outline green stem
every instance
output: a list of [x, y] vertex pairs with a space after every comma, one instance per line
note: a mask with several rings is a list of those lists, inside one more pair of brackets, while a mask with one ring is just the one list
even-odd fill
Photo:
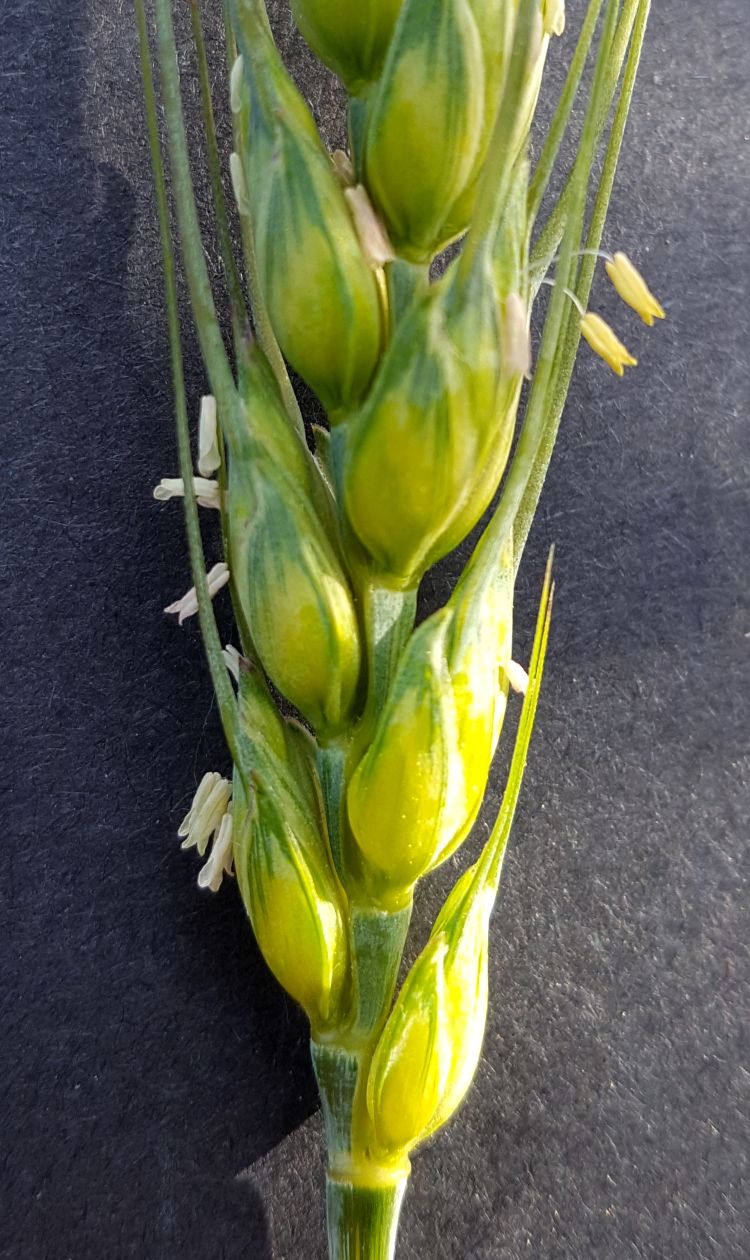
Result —
[[394, 1260], [399, 1217], [407, 1180], [405, 1174], [397, 1183], [380, 1187], [363, 1187], [328, 1177], [326, 1192], [326, 1204], [329, 1256], [330, 1260]]
[[347, 884], [344, 860], [343, 843], [345, 820], [345, 777], [348, 743], [336, 742], [326, 746], [317, 745], [317, 764], [328, 828], [329, 841], [334, 864], [342, 884]]
[[203, 247], [192, 182], [181, 98], [177, 56], [170, 0], [156, 0], [157, 43], [173, 190], [184, 264], [194, 318], [205, 365], [220, 412], [226, 415], [236, 404], [234, 381], [217, 317]]
[[222, 9], [227, 62], [227, 71], [229, 76], [231, 76], [231, 72], [238, 53], [236, 41], [232, 25], [231, 18], [229, 0], [223, 0]]
[[[406, 1157], [389, 1164], [380, 1162], [370, 1155], [370, 1125], [366, 1101], [367, 1078], [374, 1049], [390, 1010], [411, 915], [411, 904], [393, 914], [353, 905], [351, 912], [352, 1001], [348, 1021], [327, 1038], [311, 1042], [312, 1060], [320, 1092], [327, 1144], [329, 1200], [329, 1220], [337, 1248], [330, 1255], [374, 1256], [392, 1255], [392, 1251], [381, 1251], [386, 1239], [393, 1248], [399, 1207], [409, 1167]], [[355, 1246], [360, 1249], [349, 1251], [342, 1248]], [[366, 1225], [366, 1234], [358, 1233]]]
[[353, 978], [353, 1016], [349, 1034], [355, 1043], [367, 1043], [377, 1036], [388, 1014], [392, 1000], [412, 912], [412, 904], [410, 900], [407, 905], [393, 913], [355, 904], [351, 909], [352, 970]]
[[536, 217], [550, 179], [580, 83], [601, 9], [603, 0], [591, 0], [584, 20], [562, 92], [530, 184], [528, 196], [528, 218], [531, 225]]
[[380, 586], [374, 581], [368, 581], [363, 587], [362, 598], [368, 659], [368, 694], [363, 724], [368, 727], [377, 717], [384, 704], [404, 648], [414, 628], [417, 600], [417, 590], [394, 590]]
[[388, 313], [389, 335], [392, 335], [394, 328], [420, 296], [426, 292], [429, 286], [429, 264], [414, 264], [402, 259], [397, 259], [386, 265], [385, 271], [388, 293]]
[[328, 1167], [345, 1166], [351, 1162], [354, 1099], [361, 1066], [361, 1052], [330, 1044], [324, 1044], [311, 1040], [311, 1057], [320, 1095], [327, 1149]]
[[[639, 0], [626, 0], [613, 42], [601, 103], [594, 121], [595, 133], [595, 147], [599, 143], [619, 79], [639, 4]], [[562, 236], [569, 212], [575, 176], [575, 167], [569, 176], [555, 205], [548, 217], [534, 247], [530, 264], [532, 273], [537, 270], [540, 260], [546, 257], [553, 258], [557, 250], [557, 246]]]
[[327, 1040], [311, 1042], [312, 1059], [320, 1092], [325, 1126], [328, 1162], [328, 1211], [330, 1256], [371, 1257], [375, 1260], [393, 1255], [400, 1206], [410, 1166], [406, 1157], [385, 1164], [370, 1154], [371, 1131], [366, 1101], [367, 1078], [375, 1045], [390, 1010], [411, 914], [411, 904], [393, 914], [353, 905], [351, 912], [352, 1002], [349, 1021]]
[[198, 0], [190, 0], [192, 30], [198, 66], [208, 169], [213, 199], [220, 251], [229, 293], [236, 355], [240, 358], [246, 348], [245, 329], [248, 322], [248, 316], [240, 278], [235, 259], [222, 182], [220, 161], [213, 108], [208, 63]]
[[[583, 257], [576, 290], [577, 296], [583, 305], [587, 306], [597, 260], [594, 252], [600, 249], [604, 227], [611, 197], [623, 139], [629, 113], [650, 11], [651, 0], [639, 0], [634, 22], [629, 23], [633, 28], [633, 34], [625, 70], [622, 87], [609, 138], [585, 247], [587, 252]], [[573, 360], [580, 339], [579, 322], [574, 321], [575, 345], [572, 350]]]
[[[222, 426], [236, 423], [238, 399], [217, 318], [203, 249], [191, 176], [181, 101], [176, 49], [169, 0], [157, 0], [157, 30], [169, 149], [179, 230], [192, 307], [204, 361], [216, 399]], [[199, 16], [194, 31], [201, 70], [204, 113], [210, 155], [213, 145], [217, 217], [223, 210], [229, 255], [224, 266], [234, 265], [219, 171], [204, 45]], [[230, 575], [230, 592], [244, 652], [252, 656], [251, 639], [240, 608], [234, 577]], [[222, 540], [227, 558], [228, 531], [225, 499], [227, 491], [225, 453], [223, 449], [220, 482], [222, 497]], [[204, 632], [204, 642], [218, 698], [220, 694], [216, 681], [216, 661], [211, 665], [212, 646]], [[222, 683], [234, 700], [220, 651]], [[243, 735], [241, 742], [245, 750], [243, 768], [249, 773], [249, 747]], [[147, 41], [145, 47], [153, 104], [153, 83]], [[156, 129], [155, 141], [162, 182], [163, 171]], [[230, 745], [236, 761], [240, 753], [236, 737]], [[164, 230], [169, 241], [168, 210]]]
[[601, 100], [617, 14], [617, 0], [609, 0], [605, 22], [600, 41], [593, 84], [573, 174], [571, 207], [562, 244], [557, 272], [558, 283], [553, 289], [523, 425], [498, 506], [478, 545], [501, 550], [515, 526], [515, 520], [534, 470], [545, 430], [546, 421], [555, 385], [555, 372], [561, 336], [565, 327], [565, 290], [574, 275], [576, 251], [580, 244], [588, 185], [596, 138], [595, 123], [601, 108]]
[[365, 140], [372, 87], [369, 87], [364, 93], [350, 99], [348, 115], [348, 131], [351, 156], [357, 181], [364, 182], [364, 164]]
[[[580, 322], [573, 311], [561, 348], [554, 392], [541, 442], [516, 515], [514, 530], [514, 563], [517, 570], [538, 504], [557, 436], [580, 339]], [[586, 249], [599, 250], [631, 102], [650, 9], [650, 0], [639, 0], [622, 87], [609, 138], [586, 242]], [[585, 255], [582, 261], [575, 292], [583, 307], [587, 305], [597, 259], [592, 255]]]
[[[185, 486], [190, 486], [193, 475], [180, 334], [174, 256], [171, 244], [166, 183], [159, 142], [157, 117], [144, 0], [135, 0], [135, 4], [148, 131], [156, 195], [163, 261], [180, 470]], [[239, 766], [246, 765], [237, 705], [223, 660], [222, 649], [207, 583], [197, 504], [194, 495], [186, 493], [184, 499], [187, 538], [192, 576], [198, 599], [200, 629], [226, 739], [235, 762]]]

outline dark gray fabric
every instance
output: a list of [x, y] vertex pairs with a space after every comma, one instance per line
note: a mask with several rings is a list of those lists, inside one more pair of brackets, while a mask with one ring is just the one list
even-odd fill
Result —
[[[154, 505], [151, 486], [176, 469], [158, 243], [143, 125], [132, 6], [97, 0], [35, 5], [9, 0], [2, 12], [0, 241], [3, 444], [4, 804], [2, 1003], [3, 1258], [7, 1260], [217, 1260], [324, 1257], [320, 1139], [304, 1021], [266, 973], [232, 888], [199, 895], [194, 857], [179, 854], [175, 830], [203, 771], [228, 767], [195, 627], [180, 629], [160, 611], [189, 584], [180, 505]], [[649, 333], [598, 280], [594, 305], [613, 318], [642, 365], [620, 383], [583, 348], [554, 465], [520, 581], [516, 653], [526, 659], [546, 548], [556, 542], [558, 591], [548, 671], [529, 771], [493, 932], [491, 1016], [479, 1079], [458, 1120], [417, 1158], [402, 1229], [402, 1259], [740, 1260], [750, 1254], [747, 1193], [748, 837], [748, 316], [747, 17], [745, 0], [656, 3], [606, 239], [639, 263], [668, 308], [668, 321]], [[272, 9], [282, 44], [331, 141], [343, 137], [342, 96], [302, 47], [281, 0]], [[420, 894], [415, 923], [422, 939], [456, 862]], [[453, 557], [426, 581], [425, 607], [444, 599], [459, 566]], [[215, 2], [204, 5], [217, 87], [222, 73]], [[186, 354], [193, 402], [203, 385], [192, 333]], [[498, 771], [477, 835], [484, 834], [502, 783]], [[561, 48], [554, 49], [551, 84], [560, 83]], [[572, 31], [582, 3], [569, 5]]]

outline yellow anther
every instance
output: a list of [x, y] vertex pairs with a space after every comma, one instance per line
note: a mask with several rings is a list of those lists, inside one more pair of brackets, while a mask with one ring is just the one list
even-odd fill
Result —
[[542, 17], [544, 33], [550, 35], [562, 36], [564, 32], [566, 17], [564, 0], [545, 0], [542, 9]]
[[617, 292], [624, 302], [637, 312], [647, 326], [653, 326], [655, 318], [665, 319], [665, 311], [648, 288], [642, 276], [623, 252], [616, 252], [612, 259], [605, 262], [606, 271]]
[[598, 315], [588, 311], [581, 320], [580, 325], [581, 332], [591, 347], [610, 367], [619, 377], [624, 376], [624, 366], [635, 366], [637, 361], [617, 337], [609, 325]]

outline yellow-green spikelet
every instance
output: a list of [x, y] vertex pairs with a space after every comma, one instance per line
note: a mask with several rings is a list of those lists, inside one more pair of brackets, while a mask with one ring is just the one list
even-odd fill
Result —
[[454, 744], [449, 681], [443, 645], [449, 614], [435, 614], [411, 639], [368, 750], [353, 773], [347, 793], [348, 815], [359, 853], [365, 861], [373, 891], [383, 904], [403, 902], [415, 880], [429, 868], [446, 825], [445, 814], [453, 809], [456, 780], [453, 753]]
[[298, 27], [309, 45], [322, 61], [342, 79], [350, 93], [357, 93], [376, 78], [381, 68], [403, 0], [291, 0], [292, 8]]
[[334, 551], [313, 513], [293, 493], [281, 492], [258, 477], [256, 504], [249, 547], [249, 576], [246, 606], [252, 635], [267, 674], [321, 735], [337, 731], [347, 720], [358, 682], [361, 662], [358, 625], [349, 584]]
[[280, 692], [299, 709], [320, 736], [334, 733], [349, 720], [358, 688], [361, 668], [360, 634], [352, 593], [338, 550], [335, 532], [331, 525], [329, 495], [319, 471], [300, 435], [289, 423], [271, 374], [256, 346], [252, 353], [244, 381], [245, 396], [229, 435], [229, 561], [238, 598], [262, 666]]
[[448, 606], [453, 614], [446, 640], [446, 656], [450, 679], [450, 692], [454, 715], [456, 745], [461, 766], [461, 808], [453, 820], [453, 828], [442, 836], [431, 869], [451, 856], [467, 836], [479, 812], [504, 719], [508, 692], [508, 682], [505, 667], [511, 656], [514, 576], [512, 542], [494, 564], [484, 564], [481, 549], [454, 592]]
[[410, 641], [382, 711], [371, 744], [351, 777], [347, 799], [352, 835], [362, 861], [365, 883], [380, 905], [390, 906], [406, 901], [416, 880], [451, 855], [466, 837], [478, 813], [504, 717], [508, 687], [506, 669], [511, 651], [513, 580], [513, 558], [510, 544], [494, 564], [489, 549], [481, 549], [446, 608], [421, 625]]
[[447, 208], [457, 199], [470, 179], [482, 132], [484, 73], [482, 50], [476, 23], [467, 0], [447, 0], [439, 5], [428, 5], [422, 0], [405, 0], [368, 113], [364, 161], [365, 181], [399, 254], [412, 261], [426, 261], [445, 243], [441, 234]]
[[325, 841], [312, 822], [301, 821], [284, 795], [255, 776], [253, 783], [253, 801], [238, 826], [235, 853], [238, 880], [255, 935], [266, 962], [282, 986], [305, 1010], [315, 1032], [335, 1018], [348, 975], [348, 949], [343, 895], [331, 865]]
[[482, 888], [472, 889], [473, 868], [458, 883], [437, 921], [426, 946], [407, 977], [375, 1049], [367, 1083], [367, 1105], [374, 1132], [374, 1146], [390, 1155], [409, 1149], [445, 1123], [463, 1099], [474, 1074], [481, 1051], [487, 1008], [487, 928], [493, 895]]
[[286, 71], [262, 22], [248, 18], [250, 38], [242, 42], [244, 82], [250, 101], [244, 113], [245, 135], [242, 158], [261, 288], [279, 344], [292, 366], [311, 386], [334, 419], [356, 405], [366, 392], [380, 354], [383, 334], [382, 306], [376, 277], [362, 251], [344, 195], [308, 109]]
[[464, 187], [448, 210], [441, 229], [441, 236], [446, 242], [455, 238], [465, 231], [469, 225], [482, 171], [500, 102], [501, 94], [512, 46], [518, 0], [468, 0], [479, 33], [484, 70], [480, 136], [471, 172]]
[[427, 567], [454, 548], [481, 516], [500, 478], [512, 435], [520, 381], [503, 377], [500, 318], [495, 281], [489, 257], [483, 256], [461, 291], [451, 275], [430, 290], [397, 327], [367, 400], [347, 424], [343, 483], [345, 508], [353, 529], [374, 560], [384, 585], [415, 586]]

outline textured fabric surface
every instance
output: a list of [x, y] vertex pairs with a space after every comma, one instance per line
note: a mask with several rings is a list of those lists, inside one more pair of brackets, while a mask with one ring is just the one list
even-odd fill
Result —
[[[323, 1260], [321, 1132], [303, 1019], [266, 973], [231, 886], [215, 898], [195, 888], [196, 861], [179, 853], [175, 831], [204, 770], [228, 768], [195, 626], [180, 629], [160, 611], [189, 585], [180, 506], [154, 504], [150, 488], [176, 468], [158, 242], [142, 114], [132, 5], [103, 0], [37, 4], [8, 0], [2, 7], [0, 243], [3, 445], [2, 548], [3, 663], [2, 1072], [2, 1260]], [[594, 304], [615, 320], [642, 365], [620, 383], [583, 348], [556, 456], [520, 581], [516, 654], [526, 659], [546, 548], [556, 541], [558, 592], [549, 664], [530, 766], [492, 935], [491, 1010], [484, 1059], [469, 1101], [453, 1125], [417, 1157], [403, 1219], [400, 1258], [446, 1260], [740, 1260], [750, 1254], [747, 1178], [748, 1084], [748, 616], [748, 93], [746, 0], [656, 3], [606, 240], [641, 264], [669, 315], [652, 333], [628, 316], [600, 277]], [[331, 142], [343, 139], [342, 94], [303, 48], [280, 0], [271, 12], [288, 59]], [[415, 927], [423, 940], [442, 893], [467, 854], [420, 892]], [[425, 582], [424, 607], [443, 601], [459, 566], [453, 557]], [[217, 89], [223, 81], [215, 4], [204, 4]], [[186, 320], [188, 379], [193, 403], [204, 387], [194, 341]], [[486, 831], [502, 782], [499, 767], [474, 842]], [[556, 49], [546, 99], [561, 79]], [[185, 92], [194, 122], [197, 86], [191, 78]], [[569, 4], [571, 31], [583, 7]]]

